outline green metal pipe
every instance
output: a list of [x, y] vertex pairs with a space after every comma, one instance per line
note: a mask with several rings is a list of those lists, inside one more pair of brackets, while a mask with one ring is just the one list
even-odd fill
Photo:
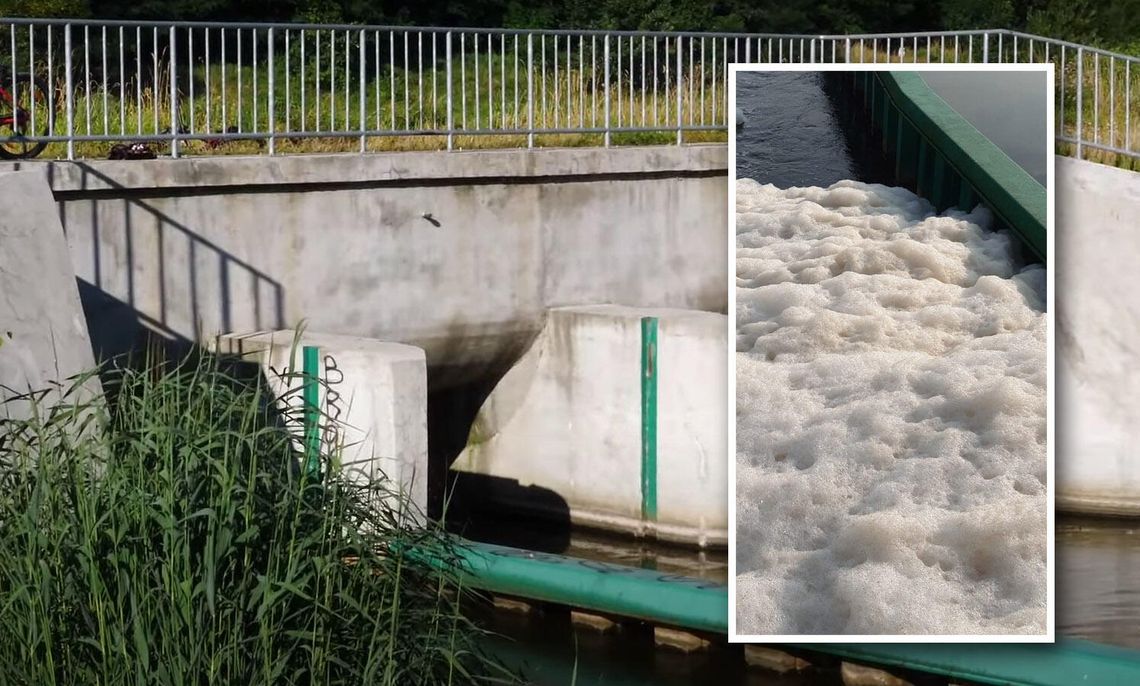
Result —
[[954, 644], [795, 644], [791, 647], [833, 655], [845, 659], [881, 667], [913, 670], [976, 683], [998, 686], [1132, 686], [1140, 683], [1140, 652], [1073, 639], [1062, 639], [1053, 644], [990, 644], [986, 645]]
[[[719, 583], [631, 567], [456, 539], [461, 575], [468, 586], [487, 591], [694, 630], [726, 634], [729, 618], [727, 588]], [[1140, 652], [1073, 639], [1062, 639], [1054, 644], [786, 644], [783, 649], [832, 655], [843, 659], [888, 668], [907, 669], [980, 684], [1011, 686], [1130, 686], [1140, 683]], [[417, 552], [417, 556], [443, 566], [441, 559]]]
[[467, 541], [459, 539], [460, 571], [466, 584], [477, 589], [700, 631], [727, 633], [728, 609], [727, 589], [725, 584], [658, 571]]

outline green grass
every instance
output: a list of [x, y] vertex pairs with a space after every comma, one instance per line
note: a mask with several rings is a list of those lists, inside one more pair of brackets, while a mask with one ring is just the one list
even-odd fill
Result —
[[474, 648], [479, 632], [458, 611], [464, 593], [453, 574], [436, 571], [402, 552], [423, 545], [450, 556], [448, 539], [433, 525], [423, 526], [408, 502], [382, 482], [359, 486], [341, 477], [334, 453], [322, 455], [326, 469], [318, 481], [299, 476], [297, 443], [276, 411], [280, 405], [256, 380], [206, 357], [193, 357], [173, 366], [156, 361], [104, 373], [108, 402], [84, 401], [74, 393], [50, 408], [41, 393], [15, 402], [36, 401], [22, 419], [8, 416], [17, 404], [0, 404], [0, 683], [15, 685], [344, 684], [433, 685], [513, 678]]

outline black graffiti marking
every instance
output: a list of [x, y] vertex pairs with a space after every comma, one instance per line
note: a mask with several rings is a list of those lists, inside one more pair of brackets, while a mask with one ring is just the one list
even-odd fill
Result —
[[[332, 454], [337, 447], [340, 437], [340, 418], [343, 412], [340, 402], [342, 396], [335, 388], [344, 382], [344, 372], [340, 370], [334, 357], [327, 354], [324, 356], [325, 374], [321, 380], [321, 386], [324, 390], [325, 407], [324, 416], [328, 421], [324, 422], [321, 439], [325, 454]], [[270, 365], [269, 370], [288, 385], [290, 379], [299, 375], [303, 376], [303, 370], [300, 374], [290, 366], [286, 366], [280, 372]]]
[[341, 395], [335, 388], [344, 382], [344, 373], [339, 368], [334, 357], [330, 355], [324, 355], [325, 369], [324, 384], [325, 388], [326, 415], [329, 421], [325, 423], [322, 440], [326, 448], [326, 454], [332, 454], [337, 448], [340, 437], [340, 420], [343, 410], [340, 404]]

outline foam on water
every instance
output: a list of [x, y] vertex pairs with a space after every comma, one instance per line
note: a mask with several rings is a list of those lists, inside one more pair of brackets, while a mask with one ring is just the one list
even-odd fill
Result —
[[744, 634], [1041, 634], [1046, 628], [1047, 497], [1045, 269], [1016, 264], [1011, 237], [988, 229], [991, 219], [985, 208], [936, 216], [928, 202], [904, 189], [842, 181], [830, 187], [780, 189], [745, 179], [737, 182], [737, 629]]

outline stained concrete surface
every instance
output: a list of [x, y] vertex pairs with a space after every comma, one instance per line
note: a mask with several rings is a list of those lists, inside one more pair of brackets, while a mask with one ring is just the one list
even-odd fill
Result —
[[530, 345], [547, 307], [599, 303], [727, 311], [727, 154], [723, 145], [642, 148], [472, 151], [346, 155], [219, 157], [138, 161], [18, 162], [18, 166], [43, 174], [53, 186], [77, 275], [87, 285], [85, 301], [96, 345], [107, 356], [137, 343], [134, 329], [155, 331], [171, 341], [203, 342], [220, 333], [289, 328], [304, 322], [313, 330], [409, 343], [426, 350], [433, 389], [499, 375]]
[[[40, 399], [46, 406], [58, 402], [61, 392], [70, 386], [68, 379], [93, 369], [95, 363], [68, 249], [51, 189], [39, 173], [26, 172], [0, 173], [0, 204], [5, 208], [0, 214], [0, 402], [0, 416], [26, 418], [32, 410], [26, 401], [12, 399], [32, 391], [53, 390]], [[85, 382], [77, 399], [89, 399], [101, 392], [99, 380], [93, 377]]]

